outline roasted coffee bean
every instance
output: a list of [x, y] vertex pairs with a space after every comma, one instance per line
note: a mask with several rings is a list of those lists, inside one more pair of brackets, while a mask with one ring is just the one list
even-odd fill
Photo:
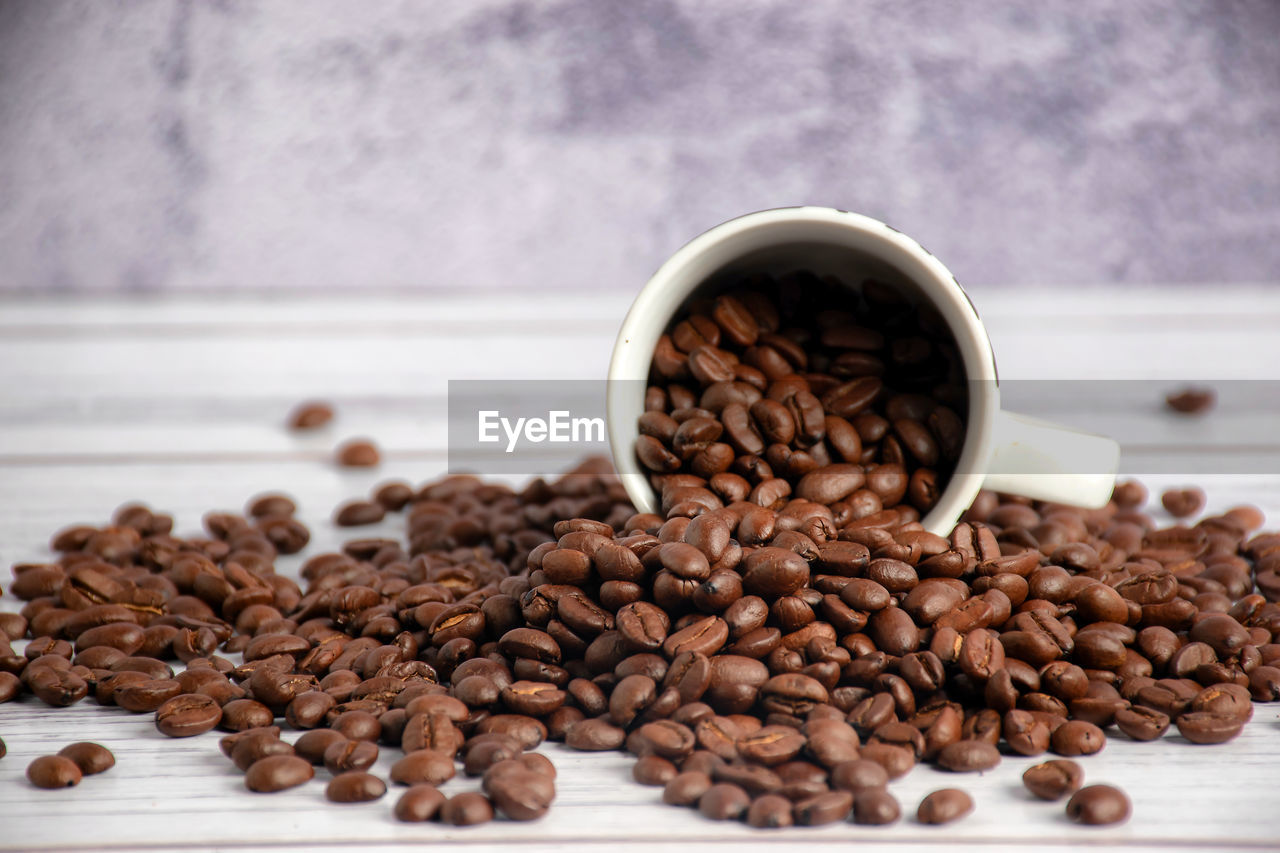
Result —
[[1006, 742], [1013, 751], [1021, 755], [1033, 756], [1041, 754], [1048, 750], [1051, 740], [1051, 730], [1048, 724], [1030, 712], [1016, 709], [1005, 713], [1003, 721], [1002, 733]]
[[820, 826], [847, 819], [853, 807], [854, 795], [848, 791], [836, 790], [822, 793], [797, 801], [792, 808], [796, 824], [807, 826]]
[[480, 734], [498, 732], [511, 736], [527, 750], [536, 748], [547, 736], [547, 727], [537, 719], [525, 716], [505, 714], [494, 714], [483, 718], [474, 730]]
[[607, 719], [602, 717], [583, 720], [571, 726], [566, 734], [565, 743], [572, 748], [583, 751], [599, 751], [612, 750], [621, 747], [626, 738], [626, 730], [612, 723]]
[[[347, 738], [340, 733], [329, 729], [316, 729], [304, 733], [294, 744], [295, 753], [314, 765], [322, 765], [324, 761], [324, 752], [335, 743], [347, 742]], [[278, 728], [275, 732], [275, 737], [279, 736]]]
[[750, 798], [745, 790], [734, 784], [721, 782], [710, 786], [699, 798], [697, 804], [701, 814], [711, 820], [735, 820], [742, 816], [747, 810], [750, 804]]
[[26, 775], [31, 784], [38, 788], [49, 789], [72, 787], [78, 784], [82, 778], [82, 772], [77, 763], [68, 757], [60, 755], [45, 755], [35, 759], [27, 766]]
[[1150, 741], [1161, 737], [1168, 728], [1171, 721], [1167, 715], [1155, 710], [1141, 706], [1118, 709], [1114, 716], [1115, 725], [1125, 734], [1135, 741]]
[[1164, 492], [1161, 496], [1161, 503], [1168, 512], [1176, 518], [1184, 518], [1194, 515], [1203, 509], [1205, 502], [1205, 495], [1202, 489], [1196, 488], [1188, 488], [1184, 489], [1171, 489]]
[[76, 742], [59, 750], [58, 755], [71, 760], [79, 769], [82, 775], [94, 775], [110, 769], [115, 765], [114, 755], [106, 748], [98, 744], [90, 742]]
[[906, 775], [914, 767], [916, 762], [912, 749], [887, 743], [868, 743], [861, 748], [860, 753], [862, 758], [879, 763], [886, 771], [890, 779], [896, 779]]
[[358, 526], [375, 524], [383, 520], [386, 509], [381, 503], [363, 500], [356, 500], [345, 503], [335, 511], [333, 518], [335, 524], [341, 526]]
[[917, 821], [923, 824], [938, 825], [952, 822], [963, 817], [973, 810], [973, 799], [963, 790], [951, 788], [934, 791], [921, 801], [917, 811]]
[[155, 726], [161, 733], [171, 737], [188, 737], [204, 733], [216, 727], [222, 719], [223, 710], [212, 697], [201, 694], [182, 694], [167, 700], [155, 710]]
[[1210, 388], [1187, 387], [1167, 395], [1165, 401], [1168, 408], [1178, 413], [1196, 415], [1202, 414], [1212, 409], [1216, 401], [1216, 393]]
[[864, 759], [855, 759], [835, 766], [831, 771], [830, 780], [833, 787], [857, 793], [865, 789], [882, 788], [888, 785], [889, 775], [881, 764], [875, 761]]
[[313, 429], [326, 425], [334, 418], [334, 412], [332, 406], [327, 403], [316, 401], [309, 401], [299, 405], [289, 414], [288, 425], [292, 428], [298, 430]]
[[323, 763], [330, 773], [336, 774], [354, 770], [367, 770], [377, 759], [380, 750], [377, 745], [368, 741], [344, 740], [332, 744], [324, 750]]
[[270, 755], [291, 755], [296, 753], [293, 747], [275, 737], [271, 736], [267, 731], [262, 730], [255, 736], [251, 736], [237, 742], [231, 752], [230, 756], [236, 767], [242, 771], [246, 771], [256, 762]]
[[485, 781], [485, 790], [495, 807], [509, 819], [517, 821], [537, 820], [546, 814], [555, 795], [554, 781], [550, 776], [521, 766], [517, 766], [510, 769], [488, 774]]
[[370, 467], [377, 466], [380, 462], [380, 453], [375, 445], [367, 439], [351, 439], [339, 445], [335, 452], [338, 464], [345, 467]]
[[367, 772], [357, 770], [342, 773], [333, 777], [326, 787], [326, 798], [333, 803], [355, 803], [368, 802], [379, 799], [385, 795], [387, 790], [386, 783], [381, 779]]
[[776, 765], [794, 758], [805, 747], [807, 740], [802, 734], [787, 726], [765, 726], [757, 731], [740, 736], [735, 743], [738, 754], [750, 761], [768, 766]]
[[1068, 818], [1075, 822], [1087, 825], [1110, 825], [1125, 822], [1131, 814], [1131, 806], [1128, 798], [1120, 789], [1107, 785], [1092, 785], [1079, 789], [1067, 803], [1066, 812]]
[[431, 784], [413, 784], [398, 800], [394, 809], [395, 818], [403, 822], [422, 822], [431, 820], [437, 815], [447, 797]]
[[853, 819], [856, 824], [878, 826], [892, 824], [901, 817], [901, 806], [894, 796], [882, 787], [862, 788], [854, 794], [853, 809]]
[[1175, 723], [1180, 734], [1192, 743], [1201, 744], [1214, 744], [1226, 742], [1239, 734], [1243, 727], [1245, 721], [1235, 714], [1206, 711], [1192, 711], [1176, 716]]
[[702, 797], [712, 786], [712, 781], [709, 775], [704, 772], [691, 770], [684, 770], [665, 785], [662, 798], [664, 803], [680, 806], [693, 806], [698, 804]]
[[469, 776], [479, 776], [485, 774], [495, 763], [518, 758], [521, 753], [521, 747], [513, 738], [503, 735], [496, 736], [487, 736], [495, 739], [484, 741], [467, 743], [464, 760], [464, 771]]
[[959, 740], [943, 748], [937, 756], [937, 764], [944, 769], [959, 772], [983, 771], [991, 769], [1000, 763], [1000, 753], [993, 744], [977, 740]]
[[181, 684], [175, 679], [152, 679], [132, 684], [125, 684], [118, 687], [113, 691], [113, 699], [118, 706], [134, 712], [156, 711], [170, 700], [182, 694]]
[[781, 828], [793, 825], [792, 804], [786, 797], [775, 794], [767, 794], [755, 798], [751, 803], [747, 811], [746, 820], [748, 825], [757, 828]]
[[314, 769], [310, 763], [296, 755], [280, 754], [265, 757], [251, 765], [245, 775], [245, 784], [249, 791], [264, 793], [276, 792], [299, 786], [314, 777]]
[[455, 776], [456, 770], [454, 757], [430, 750], [425, 749], [411, 752], [393, 764], [389, 777], [394, 783], [414, 786], [425, 783], [438, 787]]
[[404, 508], [414, 497], [414, 491], [408, 484], [402, 481], [388, 481], [378, 485], [373, 492], [373, 499], [388, 511], [398, 511]]
[[1054, 759], [1030, 767], [1022, 775], [1023, 784], [1030, 793], [1043, 800], [1058, 800], [1079, 790], [1083, 780], [1083, 771], [1076, 762], [1064, 759]]
[[994, 632], [979, 627], [966, 635], [961, 646], [957, 662], [964, 673], [977, 680], [984, 681], [990, 677], [992, 673], [1002, 668], [1005, 660], [1004, 650], [999, 638]]
[[236, 699], [222, 706], [222, 716], [217, 725], [221, 729], [235, 732], [270, 725], [274, 719], [274, 715], [271, 710], [261, 703], [250, 699]]
[[1051, 738], [1051, 748], [1056, 754], [1069, 757], [1095, 754], [1105, 746], [1106, 736], [1099, 727], [1091, 723], [1079, 720], [1073, 720], [1057, 727], [1053, 732]]
[[664, 786], [679, 774], [679, 770], [673, 762], [656, 754], [648, 754], [640, 757], [633, 766], [632, 775], [635, 781], [642, 785], [651, 786]]
[[457, 826], [470, 826], [490, 822], [494, 817], [494, 811], [489, 799], [482, 794], [471, 792], [457, 794], [438, 806], [438, 818], [445, 823]]

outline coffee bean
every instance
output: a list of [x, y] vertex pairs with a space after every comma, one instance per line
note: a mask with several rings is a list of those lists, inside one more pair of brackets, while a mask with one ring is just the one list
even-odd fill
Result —
[[1093, 785], [1079, 789], [1066, 804], [1066, 815], [1073, 821], [1087, 825], [1110, 825], [1126, 821], [1130, 815], [1131, 809], [1129, 799], [1120, 789], [1107, 785]]
[[938, 790], [931, 793], [922, 800], [917, 811], [917, 821], [923, 824], [939, 825], [952, 822], [963, 817], [973, 810], [973, 799], [963, 790], [951, 788]]
[[794, 758], [807, 744], [806, 738], [794, 729], [787, 726], [775, 725], [764, 727], [755, 732], [740, 736], [735, 743], [738, 754], [750, 761], [768, 766], [776, 765]]
[[712, 781], [708, 773], [692, 770], [684, 770], [665, 785], [662, 799], [665, 804], [681, 806], [692, 806], [697, 804], [705, 793], [712, 787]]
[[156, 727], [161, 733], [171, 737], [189, 737], [209, 731], [216, 727], [222, 719], [223, 710], [212, 697], [200, 694], [182, 694], [169, 699], [156, 709], [155, 720]]
[[563, 705], [567, 695], [564, 691], [558, 689], [552, 684], [529, 681], [516, 681], [501, 691], [502, 702], [514, 713], [536, 716], [545, 716]]
[[750, 797], [740, 786], [722, 782], [709, 786], [698, 800], [698, 808], [701, 814], [711, 820], [734, 820], [742, 816], [749, 807]]
[[282, 741], [268, 730], [262, 729], [238, 741], [232, 749], [230, 756], [235, 766], [243, 772], [248, 770], [254, 763], [268, 756], [275, 755], [291, 755], [295, 753], [294, 747]]
[[261, 793], [272, 793], [299, 786], [314, 777], [314, 769], [308, 761], [295, 755], [278, 754], [264, 757], [251, 765], [245, 775], [245, 784], [248, 790]]
[[494, 806], [511, 820], [522, 821], [534, 820], [543, 817], [547, 812], [555, 795], [554, 781], [548, 776], [525, 768], [514, 768], [491, 775], [486, 781], [486, 790]]
[[1176, 716], [1175, 723], [1180, 734], [1192, 743], [1201, 744], [1215, 744], [1225, 742], [1240, 734], [1245, 721], [1233, 714], [1204, 711], [1192, 711]]
[[323, 763], [330, 773], [337, 774], [353, 770], [367, 770], [377, 759], [380, 750], [377, 745], [368, 741], [344, 740], [332, 744], [326, 748], [323, 757]]
[[76, 742], [59, 750], [58, 755], [71, 760], [79, 769], [82, 775], [94, 775], [110, 769], [115, 765], [114, 755], [106, 748], [98, 744], [90, 742]]
[[216, 727], [224, 730], [236, 732], [258, 727], [269, 726], [274, 719], [274, 715], [271, 710], [261, 703], [250, 699], [236, 699], [222, 706], [222, 716]]
[[388, 481], [378, 485], [373, 492], [373, 499], [387, 511], [401, 511], [414, 497], [414, 490], [406, 483], [402, 481]]
[[390, 780], [398, 784], [415, 786], [423, 782], [437, 787], [452, 778], [456, 772], [455, 764], [452, 757], [438, 752], [423, 749], [409, 753], [393, 764], [390, 773]]
[[383, 520], [386, 509], [381, 503], [363, 500], [356, 500], [345, 503], [336, 510], [333, 517], [334, 523], [339, 526], [357, 526], [375, 524]]
[[35, 759], [28, 765], [26, 773], [28, 780], [36, 787], [46, 789], [73, 787], [81, 782], [82, 772], [77, 764], [71, 758], [60, 755], [45, 755]]
[[339, 445], [335, 452], [338, 464], [345, 467], [370, 467], [377, 466], [380, 462], [380, 453], [375, 445], [367, 439], [351, 439]]
[[1167, 715], [1155, 710], [1141, 706], [1118, 709], [1114, 716], [1115, 725], [1133, 740], [1140, 741], [1150, 741], [1161, 737], [1168, 728], [1171, 721]]
[[1000, 754], [994, 745], [978, 740], [959, 740], [943, 748], [936, 757], [939, 767], [956, 772], [986, 771], [993, 768], [1000, 763]]
[[547, 727], [536, 719], [527, 716], [504, 714], [493, 714], [481, 720], [475, 731], [479, 733], [500, 732], [511, 736], [527, 750], [536, 748], [547, 736]]
[[[316, 729], [305, 733], [293, 744], [296, 754], [314, 765], [322, 765], [324, 761], [324, 752], [335, 743], [342, 743], [348, 740], [344, 735], [329, 729]], [[279, 736], [278, 728], [275, 732], [275, 737]]]
[[749, 806], [746, 817], [747, 824], [756, 828], [781, 828], [793, 825], [792, 804], [786, 797], [775, 794], [765, 794], [754, 799]]
[[608, 719], [602, 717], [583, 720], [571, 726], [566, 734], [565, 743], [572, 748], [583, 751], [601, 751], [617, 749], [622, 745], [626, 737], [625, 730], [612, 724]]
[[642, 785], [651, 786], [664, 786], [679, 774], [679, 770], [676, 765], [669, 760], [654, 754], [641, 756], [632, 767], [632, 775], [636, 782]]
[[438, 814], [442, 822], [457, 826], [470, 826], [490, 822], [494, 817], [494, 811], [489, 799], [481, 794], [472, 792], [454, 795], [439, 806]]
[[1205, 495], [1202, 489], [1196, 488], [1187, 488], [1185, 489], [1170, 489], [1162, 493], [1161, 502], [1165, 509], [1176, 518], [1184, 518], [1194, 515], [1203, 509], [1205, 502]]
[[1099, 727], [1091, 723], [1079, 720], [1072, 720], [1056, 728], [1051, 735], [1051, 748], [1056, 754], [1069, 757], [1095, 754], [1105, 746], [1106, 736]]
[[854, 795], [853, 819], [856, 824], [877, 826], [892, 824], [901, 817], [901, 807], [896, 798], [882, 787], [869, 787], [858, 790]]
[[1056, 800], [1080, 790], [1083, 779], [1083, 771], [1076, 762], [1063, 759], [1054, 759], [1030, 767], [1023, 773], [1022, 780], [1027, 790], [1037, 797], [1044, 800]]
[[326, 798], [333, 803], [359, 803], [372, 801], [383, 797], [387, 790], [386, 783], [381, 779], [365, 771], [356, 770], [342, 773], [333, 777], [326, 787]]
[[301, 404], [290, 413], [287, 424], [293, 429], [300, 430], [313, 429], [326, 425], [333, 419], [334, 413], [332, 406], [326, 403], [317, 401], [310, 401]]
[[916, 764], [913, 749], [888, 743], [879, 742], [865, 744], [860, 751], [862, 758], [873, 761], [881, 765], [886, 771], [890, 779], [903, 778]]
[[394, 809], [395, 818], [403, 822], [422, 822], [431, 820], [436, 816], [446, 799], [445, 795], [432, 785], [424, 783], [412, 785], [398, 800]]
[[836, 788], [857, 793], [863, 790], [886, 787], [889, 781], [889, 776], [882, 764], [866, 759], [855, 759], [835, 766], [831, 772], [831, 784]]
[[982, 681], [988, 679], [992, 673], [1003, 667], [1005, 658], [1003, 646], [995, 632], [979, 628], [970, 632], [963, 641], [957, 662], [962, 670], [972, 678]]
[[1049, 749], [1051, 738], [1051, 730], [1047, 723], [1035, 717], [1031, 712], [1016, 709], [1008, 711], [1004, 716], [1002, 732], [1005, 739], [1011, 749], [1021, 755], [1033, 756], [1041, 754]]
[[1216, 401], [1216, 393], [1211, 389], [1206, 388], [1186, 387], [1176, 392], [1168, 394], [1165, 399], [1166, 404], [1169, 409], [1182, 414], [1196, 415], [1203, 414], [1212, 409]]
[[807, 826], [819, 826], [845, 820], [849, 815], [854, 805], [854, 795], [848, 791], [836, 790], [814, 795], [796, 802], [793, 807], [793, 813], [796, 824]]

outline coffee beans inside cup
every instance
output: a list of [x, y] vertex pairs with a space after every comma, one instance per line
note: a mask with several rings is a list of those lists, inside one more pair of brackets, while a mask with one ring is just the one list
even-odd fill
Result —
[[834, 528], [909, 523], [928, 513], [946, 484], [964, 443], [967, 394], [963, 368], [949, 329], [931, 310], [912, 305], [891, 287], [869, 280], [856, 291], [840, 282], [801, 271], [773, 279], [743, 282], [712, 297], [691, 302], [659, 340], [654, 353], [635, 452], [667, 514], [690, 515], [743, 502], [774, 510], [795, 498], [830, 508]]

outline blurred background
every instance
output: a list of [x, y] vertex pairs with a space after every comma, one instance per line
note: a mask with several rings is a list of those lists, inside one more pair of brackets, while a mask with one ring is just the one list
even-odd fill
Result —
[[283, 290], [613, 289], [632, 293], [670, 253], [702, 230], [749, 210], [808, 202], [872, 214], [918, 238], [966, 283], [984, 286], [1280, 281], [1280, 3], [1275, 0], [1081, 0], [1047, 3], [989, 0], [980, 5], [919, 0], [699, 0], [469, 0], [465, 2], [0, 0], [0, 289], [9, 292]]

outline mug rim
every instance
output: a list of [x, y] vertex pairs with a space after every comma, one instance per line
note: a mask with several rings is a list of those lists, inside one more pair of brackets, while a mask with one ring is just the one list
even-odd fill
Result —
[[815, 235], [805, 241], [858, 250], [889, 263], [917, 285], [947, 323], [961, 353], [969, 388], [969, 407], [964, 444], [955, 469], [937, 503], [921, 521], [929, 531], [945, 535], [978, 493], [993, 449], [993, 426], [1000, 407], [996, 366], [990, 340], [975, 307], [952, 273], [931, 253], [911, 237], [872, 217], [832, 208], [805, 206], [756, 211], [728, 220], [695, 237], [671, 255], [641, 288], [621, 325], [610, 361], [607, 394], [607, 420], [613, 461], [628, 495], [639, 512], [654, 511], [657, 498], [633, 455], [638, 432], [636, 419], [643, 410], [643, 396], [655, 346], [674, 314], [693, 291], [726, 262], [707, 264], [708, 255], [727, 241], [760, 239], [751, 249], [798, 242], [793, 238], [768, 241], [768, 234], [806, 224], [815, 226]]

